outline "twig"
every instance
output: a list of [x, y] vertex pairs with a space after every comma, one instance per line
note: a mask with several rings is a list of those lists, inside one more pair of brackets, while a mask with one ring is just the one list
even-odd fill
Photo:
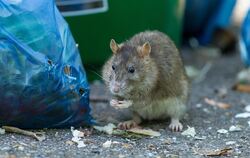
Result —
[[32, 137], [38, 140], [38, 141], [42, 141], [45, 140], [45, 136], [44, 133], [40, 132], [33, 132], [25, 130], [20, 129], [15, 127], [7, 126], [2, 126], [3, 130], [4, 128], [6, 132], [8, 132], [20, 134]]

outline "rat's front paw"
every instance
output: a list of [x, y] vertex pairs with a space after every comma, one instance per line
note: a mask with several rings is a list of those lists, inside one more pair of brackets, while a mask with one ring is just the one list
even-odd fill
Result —
[[110, 101], [110, 105], [113, 107], [118, 106], [119, 102], [117, 101], [119, 100], [113, 99]]
[[169, 127], [173, 132], [178, 132], [182, 131], [183, 127], [183, 126], [179, 121], [178, 119], [172, 119], [170, 124]]
[[134, 121], [133, 120], [129, 120], [129, 121], [122, 122], [118, 124], [118, 128], [124, 130], [133, 128], [138, 127], [137, 123]]
[[110, 105], [116, 109], [122, 109], [130, 107], [132, 105], [132, 101], [128, 100], [120, 101], [113, 99], [110, 101]]

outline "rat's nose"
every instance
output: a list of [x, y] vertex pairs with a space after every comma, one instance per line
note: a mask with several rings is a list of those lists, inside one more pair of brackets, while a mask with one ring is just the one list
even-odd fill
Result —
[[121, 84], [120, 83], [115, 81], [113, 84], [112, 88], [113, 90], [113, 92], [118, 93], [120, 89]]

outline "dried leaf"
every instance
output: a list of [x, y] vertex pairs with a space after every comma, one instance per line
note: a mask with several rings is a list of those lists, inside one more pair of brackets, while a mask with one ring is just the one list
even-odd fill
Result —
[[123, 137], [123, 138], [138, 139], [143, 138], [143, 135], [130, 132], [125, 130], [116, 129], [114, 130], [113, 131], [113, 135], [117, 135]]
[[161, 135], [159, 132], [151, 130], [152, 129], [145, 129], [133, 128], [126, 131], [138, 134], [150, 136], [155, 137], [157, 137]]
[[218, 102], [212, 99], [206, 98], [204, 100], [207, 104], [218, 107], [222, 109], [227, 109], [231, 107], [231, 105], [226, 103], [220, 102]]
[[250, 93], [250, 84], [243, 84], [237, 83], [237, 84], [233, 86], [233, 90], [240, 91], [238, 92]]
[[101, 127], [103, 126], [94, 126], [94, 130], [95, 129], [101, 132], [104, 132], [110, 135], [113, 133], [114, 128], [116, 128], [116, 126], [114, 124], [110, 123], [108, 125]]
[[230, 147], [226, 148], [213, 151], [210, 151], [203, 154], [206, 156], [226, 156], [230, 153], [232, 152], [232, 148], [228, 148]]
[[123, 143], [122, 147], [127, 148], [132, 148], [134, 146], [132, 145], [127, 143]]
[[195, 128], [194, 127], [186, 126], [189, 128], [181, 133], [182, 135], [194, 137], [196, 135]]
[[249, 118], [250, 117], [250, 113], [248, 112], [243, 112], [245, 113], [240, 113], [236, 115], [235, 114], [235, 118]]

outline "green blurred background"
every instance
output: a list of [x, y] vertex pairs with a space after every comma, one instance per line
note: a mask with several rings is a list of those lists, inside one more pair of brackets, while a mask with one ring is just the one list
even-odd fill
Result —
[[[101, 67], [111, 54], [109, 46], [110, 39], [114, 38], [119, 43], [130, 38], [130, 37], [139, 32], [147, 30], [158, 30], [164, 32], [169, 35], [178, 47], [181, 41], [181, 34], [183, 14], [184, 10], [185, 0], [114, 0], [107, 0], [108, 9], [102, 12], [82, 15], [74, 16], [65, 16], [74, 37], [79, 46], [79, 48], [81, 55], [89, 81], [100, 79], [94, 72], [100, 74]], [[65, 8], [58, 6], [61, 11]]]

